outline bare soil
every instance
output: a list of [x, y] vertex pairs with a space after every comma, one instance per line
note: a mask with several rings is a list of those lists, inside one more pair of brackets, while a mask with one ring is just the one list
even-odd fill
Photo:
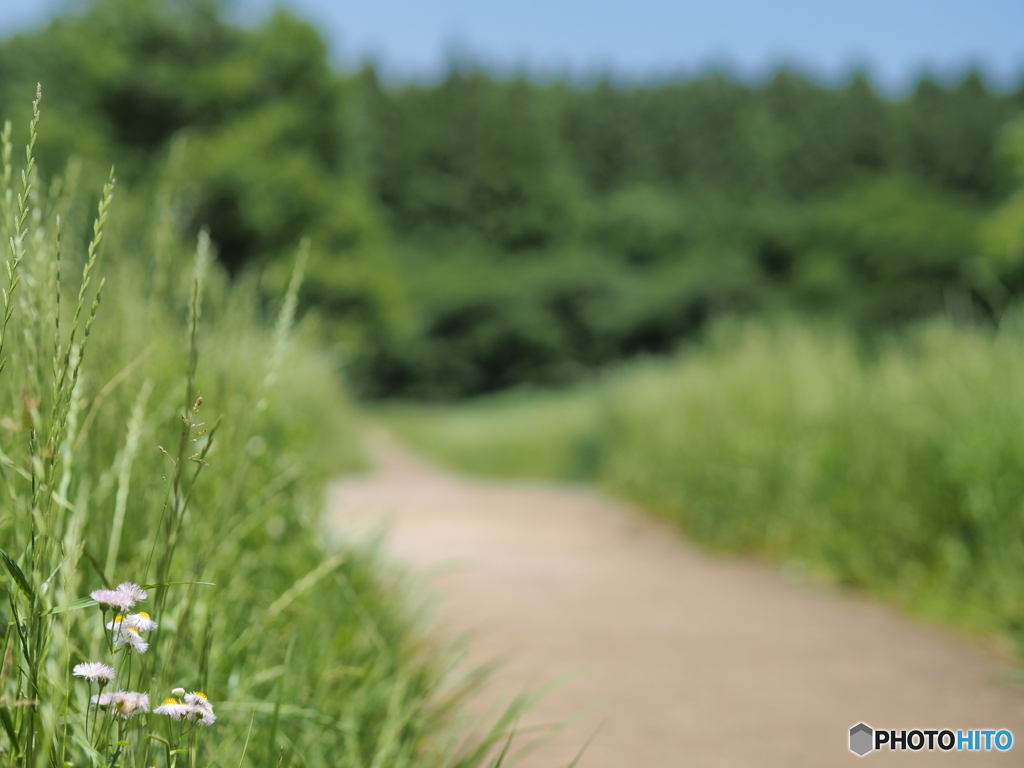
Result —
[[500, 657], [506, 661], [479, 707], [525, 686], [559, 683], [524, 719], [522, 726], [571, 720], [559, 734], [515, 764], [527, 766], [565, 766], [594, 731], [595, 738], [579, 763], [582, 768], [786, 766], [790, 768], [848, 765], [860, 759], [847, 750], [848, 728], [861, 721], [880, 728], [1009, 728], [1020, 742], [1007, 753], [875, 752], [863, 758], [878, 766], [924, 762], [1017, 765], [1024, 746], [1024, 692], [1012, 667], [991, 650], [959, 633], [914, 622], [893, 609], [854, 594], [796, 583], [766, 565], [711, 555], [686, 542], [672, 527], [650, 515], [581, 487], [473, 480], [440, 469], [384, 438], [375, 438], [377, 467], [373, 475], [342, 480], [330, 489], [331, 523], [336, 533], [352, 540], [386, 527], [385, 550], [394, 559], [429, 577], [439, 596], [437, 633], [442, 642], [470, 632], [470, 658], [477, 663]]

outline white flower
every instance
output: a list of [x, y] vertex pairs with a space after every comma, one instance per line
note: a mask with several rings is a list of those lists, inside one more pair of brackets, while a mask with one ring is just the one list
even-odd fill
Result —
[[148, 595], [147, 591], [135, 583], [129, 582], [124, 582], [119, 584], [116, 591], [117, 591], [129, 596], [134, 601], [143, 601], [147, 599]]
[[203, 692], [197, 691], [185, 694], [184, 699], [186, 703], [192, 706], [197, 710], [213, 712], [213, 707], [208, 698]]
[[149, 698], [148, 694], [135, 692], [125, 692], [123, 697], [118, 703], [117, 714], [126, 719], [132, 715], [138, 713], [145, 713], [149, 711]]
[[114, 715], [126, 719], [135, 714], [149, 712], [149, 699], [148, 694], [128, 691], [115, 691], [91, 696], [92, 702], [102, 707], [109, 707]]
[[[204, 693], [198, 691], [186, 693], [183, 688], [175, 688], [172, 692], [174, 697], [165, 699], [161, 705], [155, 709], [154, 713], [168, 716], [175, 720], [183, 720], [196, 721], [206, 726], [216, 723], [217, 717], [214, 713], [212, 705]], [[179, 699], [184, 698], [184, 703]]]
[[148, 694], [136, 692], [126, 692], [126, 699], [130, 700], [132, 705], [135, 710], [143, 712], [149, 712], [150, 705]]
[[196, 720], [204, 725], [209, 726], [216, 722], [217, 718], [214, 712], [212, 704], [204, 693], [199, 691], [185, 693], [184, 699], [190, 710], [186, 717], [190, 720]]
[[154, 709], [154, 713], [168, 716], [175, 720], [179, 720], [188, 715], [192, 712], [192, 707], [179, 701], [174, 698], [166, 698], [162, 704]]
[[124, 627], [116, 632], [114, 639], [115, 646], [119, 648], [127, 645], [133, 650], [141, 654], [146, 652], [149, 647], [149, 643], [143, 640], [138, 630], [132, 627]]
[[101, 685], [114, 679], [115, 675], [115, 670], [111, 667], [105, 664], [97, 662], [87, 662], [76, 665], [73, 669], [73, 675], [79, 677], [83, 678], [90, 682], [100, 681]]
[[104, 589], [91, 592], [90, 597], [105, 608], [115, 608], [121, 610], [132, 608], [135, 604], [135, 600], [127, 593], [117, 590], [109, 590]]
[[131, 628], [141, 632], [154, 630], [158, 626], [156, 622], [152, 620], [149, 614], [145, 612], [141, 612], [136, 614], [122, 615], [116, 616], [113, 621], [107, 623], [107, 630], [118, 630]]

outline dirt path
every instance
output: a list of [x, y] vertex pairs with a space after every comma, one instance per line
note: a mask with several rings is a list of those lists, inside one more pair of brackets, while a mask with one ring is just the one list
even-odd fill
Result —
[[919, 625], [863, 598], [792, 584], [767, 567], [703, 554], [653, 518], [587, 490], [573, 487], [479, 481], [444, 473], [386, 441], [379, 446], [377, 473], [337, 483], [331, 490], [333, 526], [344, 536], [357, 538], [387, 524], [387, 552], [429, 574], [443, 598], [438, 609], [451, 636], [471, 629], [473, 659], [508, 658], [497, 685], [500, 689], [572, 675], [533, 711], [528, 722], [553, 722], [583, 712], [586, 716], [521, 763], [530, 766], [564, 766], [591, 732], [604, 723], [580, 764], [584, 768], [763, 766], [814, 767], [851, 764], [859, 759], [847, 751], [847, 730], [860, 720], [884, 728], [1010, 728], [1018, 741], [1009, 753], [873, 753], [864, 758], [876, 766], [923, 761], [1018, 765], [1024, 745], [1024, 690], [1007, 685], [1013, 672], [954, 633]]

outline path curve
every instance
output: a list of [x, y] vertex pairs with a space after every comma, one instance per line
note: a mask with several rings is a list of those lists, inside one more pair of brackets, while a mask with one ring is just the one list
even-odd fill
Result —
[[847, 750], [847, 730], [858, 721], [886, 728], [1010, 728], [1018, 741], [1009, 753], [874, 753], [864, 758], [881, 767], [921, 759], [977, 765], [1016, 765], [1024, 751], [1024, 690], [1008, 685], [1013, 670], [956, 633], [918, 624], [864, 598], [791, 583], [764, 565], [710, 555], [685, 542], [666, 523], [581, 487], [476, 480], [444, 472], [386, 439], [374, 439], [377, 467], [373, 475], [342, 480], [329, 489], [332, 530], [352, 540], [387, 526], [386, 553], [428, 575], [442, 597], [439, 607], [445, 633], [472, 632], [471, 655], [474, 660], [508, 659], [492, 690], [568, 678], [531, 713], [525, 724], [558, 721], [584, 712], [580, 720], [520, 764], [526, 766], [564, 766], [591, 732], [601, 726], [580, 768], [738, 767], [851, 765], [859, 759]]

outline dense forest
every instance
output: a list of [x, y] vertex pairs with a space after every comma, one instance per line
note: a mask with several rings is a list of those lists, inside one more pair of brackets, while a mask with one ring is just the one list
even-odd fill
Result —
[[827, 86], [800, 72], [781, 70], [753, 83], [719, 72], [646, 83], [494, 76], [484, 66], [456, 65], [438, 83], [384, 83], [371, 65], [352, 72], [332, 67], [326, 42], [314, 26], [282, 10], [252, 28], [229, 23], [218, 4], [203, 0], [91, 0], [82, 11], [0, 42], [0, 116], [24, 126], [26, 105], [40, 80], [49, 113], [37, 145], [42, 169], [49, 174], [80, 157], [84, 175], [101, 175], [116, 156], [119, 176], [135, 191], [160, 194], [186, 234], [208, 226], [220, 259], [232, 273], [258, 269], [268, 290], [280, 290], [289, 271], [282, 260], [303, 232], [313, 236], [310, 276], [303, 298], [358, 392], [367, 397], [457, 398], [525, 384], [554, 385], [575, 381], [601, 365], [636, 355], [666, 353], [696, 338], [721, 315], [805, 315], [853, 327], [867, 336], [942, 312], [964, 321], [995, 322], [1024, 285], [1024, 246], [1016, 194], [1012, 133], [1019, 133], [1024, 90], [996, 91], [975, 71], [949, 82], [923, 75], [907, 94], [887, 98], [861, 73]]

